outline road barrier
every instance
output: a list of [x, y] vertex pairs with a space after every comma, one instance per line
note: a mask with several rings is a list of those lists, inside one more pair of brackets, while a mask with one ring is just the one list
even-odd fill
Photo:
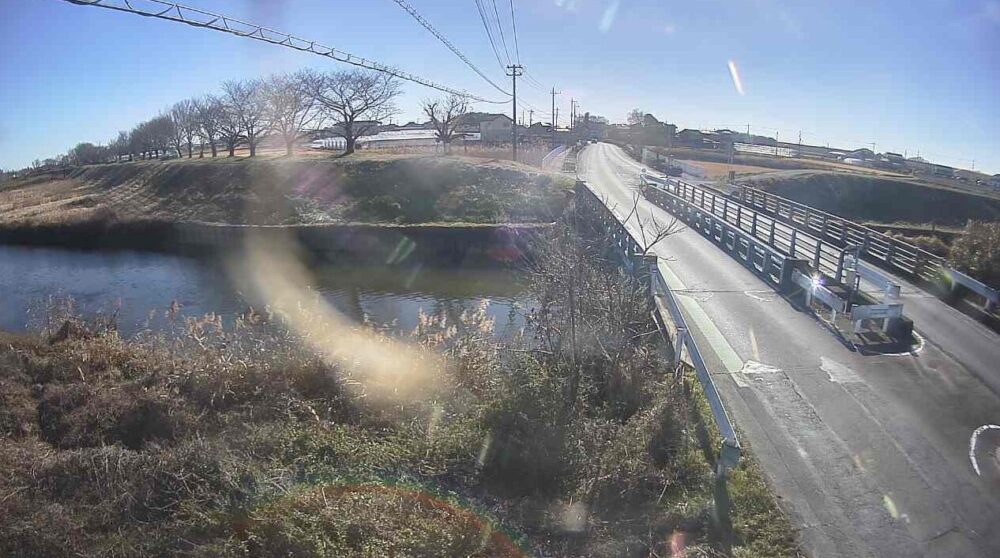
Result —
[[543, 168], [550, 164], [553, 159], [561, 154], [567, 150], [567, 145], [561, 145], [552, 150], [548, 154], [543, 157], [541, 164]]
[[629, 273], [648, 282], [652, 312], [668, 343], [672, 343], [675, 361], [681, 363], [685, 349], [707, 400], [715, 423], [722, 438], [716, 469], [717, 477], [724, 478], [737, 465], [742, 451], [735, 429], [694, 337], [692, 336], [674, 293], [668, 287], [660, 272], [656, 257], [643, 255], [641, 245], [614, 213], [586, 182], [578, 181], [576, 187], [576, 204], [578, 215], [588, 219], [606, 233], [609, 251]]
[[[640, 177], [644, 195], [654, 203], [678, 217], [781, 292], [788, 293], [800, 287], [805, 293], [807, 304], [817, 301], [829, 308], [834, 319], [840, 313], [851, 311], [852, 307], [881, 306], [856, 292], [858, 272], [853, 256], [855, 250], [849, 246], [839, 247], [765, 215], [713, 190], [670, 178], [659, 178], [643, 172]], [[894, 337], [908, 338], [913, 325], [894, 309], [883, 323], [883, 329], [891, 330]], [[859, 329], [866, 313], [859, 310], [855, 324], [855, 332]], [[886, 292], [898, 292], [898, 286], [886, 282]], [[853, 304], [858, 297], [864, 304]]]
[[985, 299], [987, 311], [994, 311], [1000, 303], [1000, 292], [969, 276], [951, 268], [945, 259], [920, 248], [863, 225], [786, 198], [743, 184], [738, 191], [738, 199], [741, 205], [789, 225], [800, 231], [808, 232], [820, 239], [837, 247], [857, 246], [863, 259], [892, 271], [927, 282], [936, 283], [944, 276], [952, 285], [961, 285]]
[[844, 262], [847, 251], [829, 246], [809, 235], [801, 234], [794, 228], [781, 226], [776, 220], [764, 216], [714, 191], [673, 179], [661, 179], [644, 173], [639, 176], [647, 198], [682, 219], [774, 286], [784, 287], [790, 279], [790, 269], [783, 270], [788, 259], [803, 260], [809, 263], [812, 269], [838, 281], [844, 277]]

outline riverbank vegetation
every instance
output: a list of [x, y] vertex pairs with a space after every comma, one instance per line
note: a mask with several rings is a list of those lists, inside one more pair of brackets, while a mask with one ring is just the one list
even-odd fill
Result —
[[990, 223], [970, 221], [963, 234], [957, 238], [950, 250], [950, 259], [956, 268], [977, 278], [995, 288], [1000, 288], [1000, 223], [996, 222]]
[[[0, 554], [27, 556], [534, 556], [791, 556], [798, 552], [789, 526], [749, 457], [734, 473], [731, 483], [731, 532], [714, 519], [711, 426], [695, 383], [675, 378], [648, 313], [642, 285], [602, 262], [600, 253], [561, 226], [541, 240], [553, 252], [573, 254], [577, 263], [569, 275], [557, 260], [539, 258], [530, 267], [528, 290], [536, 302], [523, 331], [497, 339], [485, 311], [468, 312], [456, 320], [424, 315], [416, 329], [402, 338], [412, 349], [441, 356], [437, 378], [393, 398], [366, 393], [362, 371], [308, 347], [284, 314], [248, 310], [235, 324], [224, 326], [216, 316], [182, 320], [168, 308], [161, 317], [174, 327], [123, 340], [109, 320], [83, 319], [68, 308], [53, 308], [35, 335], [0, 337], [0, 517]], [[362, 322], [354, 331], [388, 352], [398, 340], [376, 325]]]
[[190, 221], [256, 225], [334, 223], [534, 223], [554, 221], [568, 202], [572, 180], [519, 164], [462, 157], [409, 156], [361, 156], [345, 159], [219, 159], [98, 165], [15, 180], [0, 189], [0, 227], [57, 227], [61, 225], [99, 224], [168, 223]]

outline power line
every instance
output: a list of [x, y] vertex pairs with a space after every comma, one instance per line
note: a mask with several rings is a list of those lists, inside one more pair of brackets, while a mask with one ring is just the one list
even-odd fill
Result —
[[[156, 18], [214, 30], [307, 52], [352, 65], [384, 73], [434, 89], [480, 102], [503, 105], [508, 101], [495, 101], [476, 96], [470, 93], [452, 88], [395, 68], [296, 36], [226, 16], [160, 0], [117, 0], [118, 4], [114, 4], [114, 0], [62, 0], [77, 5], [98, 7], [148, 17]], [[156, 5], [158, 8], [140, 9], [133, 5], [142, 2]]]
[[523, 68], [519, 65], [512, 65], [508, 67], [508, 76], [512, 77], [513, 100], [512, 107], [512, 125], [513, 138], [512, 147], [512, 160], [517, 161], [518, 143], [517, 102], [517, 77], [522, 76]]
[[494, 40], [491, 29], [488, 23], [486, 12], [480, 0], [475, 0], [484, 28], [497, 61], [501, 68], [506, 72], [506, 66], [499, 55], [499, 51]]
[[509, 51], [506, 41], [502, 23], [499, 14], [496, 2], [496, 0], [491, 0], [492, 3], [498, 30], [501, 38], [504, 51], [507, 62], [509, 65], [511, 61]]
[[439, 32], [410, 5], [404, 0], [394, 0], [398, 5], [406, 11], [419, 23], [446, 46], [467, 65], [480, 76], [495, 88], [510, 97], [511, 93], [505, 90], [494, 82], [488, 77], [475, 65], [456, 47], [446, 38]]
[[516, 20], [514, 6], [514, 0], [510, 0], [510, 7], [512, 26], [513, 35], [515, 47], [515, 52], [518, 64], [520, 64], [519, 46], [518, 45], [517, 33]]

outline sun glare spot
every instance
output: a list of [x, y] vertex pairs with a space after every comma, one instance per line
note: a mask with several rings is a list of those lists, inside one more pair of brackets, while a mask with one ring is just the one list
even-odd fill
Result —
[[728, 60], [728, 67], [735, 87], [737, 91], [741, 96], [745, 95], [745, 92], [741, 77], [736, 64], [734, 60]]
[[557, 7], [562, 8], [568, 11], [575, 11], [577, 6], [577, 0], [555, 0], [555, 4]]
[[602, 16], [600, 23], [599, 28], [602, 33], [606, 33], [614, 23], [617, 16], [617, 12], [620, 4], [619, 0], [614, 0], [608, 4]]
[[670, 557], [682, 557], [686, 555], [686, 534], [681, 531], [674, 531], [670, 537], [669, 543], [670, 545]]
[[883, 504], [887, 511], [893, 519], [899, 519], [899, 513], [895, 503], [888, 495], [883, 495]]

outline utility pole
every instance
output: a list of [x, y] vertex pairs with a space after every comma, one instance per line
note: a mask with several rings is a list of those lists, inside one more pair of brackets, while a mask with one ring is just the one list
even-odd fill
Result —
[[512, 77], [513, 87], [513, 94], [512, 98], [513, 102], [512, 114], [513, 136], [512, 156], [514, 161], [517, 161], [518, 145], [518, 137], [517, 130], [518, 126], [517, 119], [517, 77], [523, 75], [523, 67], [519, 64], [506, 66], [508, 71], [506, 75]]
[[532, 109], [530, 110], [529, 111], [529, 128], [533, 123], [533, 116], [534, 110]]
[[552, 110], [551, 114], [552, 118], [551, 133], [551, 147], [555, 149], [556, 139], [556, 134], [557, 112], [555, 104], [555, 96], [562, 93], [556, 91], [553, 86], [551, 91], [552, 99]]
[[748, 122], [747, 127], [747, 133], [748, 143], [753, 146], [753, 139], [751, 133], [751, 126]]

